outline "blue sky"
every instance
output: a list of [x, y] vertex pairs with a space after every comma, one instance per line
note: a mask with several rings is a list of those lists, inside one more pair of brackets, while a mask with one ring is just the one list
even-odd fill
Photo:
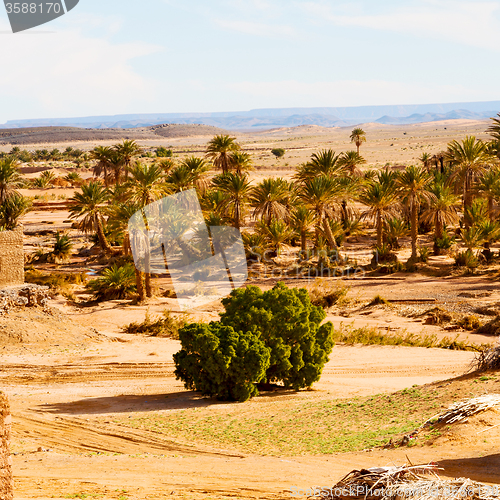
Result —
[[359, 1], [295, 0], [80, 0], [79, 5], [64, 17], [29, 32], [11, 35], [5, 10], [0, 5], [0, 123], [13, 119], [139, 113], [232, 111], [274, 107], [344, 106], [500, 100], [500, 1], [449, 0]]

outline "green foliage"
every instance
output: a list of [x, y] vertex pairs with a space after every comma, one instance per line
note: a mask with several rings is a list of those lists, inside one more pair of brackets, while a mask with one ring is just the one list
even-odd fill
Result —
[[256, 335], [249, 332], [235, 331], [232, 327], [213, 322], [209, 324], [195, 323], [182, 328], [179, 332], [182, 349], [174, 355], [176, 378], [183, 381], [187, 389], [196, 390], [207, 396], [215, 396], [223, 400], [231, 400], [244, 401], [259, 393], [255, 384], [259, 382], [265, 377], [270, 361], [270, 351]]
[[435, 243], [438, 249], [447, 250], [449, 250], [451, 247], [455, 242], [455, 237], [450, 236], [446, 229], [444, 229], [441, 238], [437, 238], [435, 239]]
[[283, 382], [285, 386], [298, 390], [310, 386], [320, 378], [322, 370], [333, 348], [332, 333], [333, 326], [330, 322], [320, 325], [327, 315], [323, 309], [313, 305], [306, 289], [289, 289], [283, 283], [279, 283], [272, 289], [263, 293], [260, 288], [253, 286], [232, 291], [231, 296], [222, 300], [225, 311], [221, 316], [222, 325], [230, 326], [236, 331], [250, 332], [258, 337], [271, 351], [270, 365], [266, 374], [267, 382]]
[[471, 272], [478, 267], [479, 263], [478, 259], [472, 250], [468, 249], [468, 250], [457, 253], [455, 257], [455, 266], [460, 267], [467, 267]]
[[278, 159], [282, 158], [285, 154], [286, 153], [285, 149], [281, 148], [275, 148], [271, 150], [271, 153]]
[[26, 213], [30, 210], [32, 204], [30, 199], [21, 195], [16, 192], [9, 194], [4, 202], [0, 204], [0, 230], [13, 230], [18, 224], [18, 220]]
[[120, 267], [114, 263], [110, 268], [105, 269], [100, 277], [87, 283], [87, 288], [93, 292], [94, 296], [97, 300], [103, 300], [124, 299], [129, 298], [136, 290], [134, 264], [128, 263]]
[[169, 158], [173, 157], [173, 153], [172, 149], [168, 149], [164, 147], [160, 147], [156, 149], [156, 156], [159, 158]]
[[164, 337], [178, 339], [179, 337], [179, 329], [184, 327], [186, 325], [186, 321], [182, 318], [175, 317], [172, 315], [170, 310], [165, 310], [162, 317], [152, 320], [148, 312], [146, 315], [145, 320], [141, 323], [137, 323], [133, 322], [123, 328], [125, 332], [131, 334], [142, 334], [154, 337]]
[[73, 245], [68, 235], [57, 232], [56, 234], [56, 238], [53, 249], [51, 253], [56, 263], [63, 262], [69, 259], [72, 249]]
[[427, 263], [430, 255], [431, 249], [428, 247], [421, 247], [418, 249], [419, 255], [419, 260], [424, 263]]
[[71, 292], [72, 288], [72, 285], [80, 285], [86, 282], [87, 276], [83, 273], [53, 273], [47, 274], [37, 270], [29, 269], [25, 273], [25, 279], [26, 283], [32, 283], [44, 286], [48, 286], [52, 291], [59, 294], [63, 294]]

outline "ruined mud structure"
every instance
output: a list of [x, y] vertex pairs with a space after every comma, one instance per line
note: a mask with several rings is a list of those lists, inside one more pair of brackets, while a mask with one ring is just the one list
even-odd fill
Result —
[[23, 239], [23, 227], [21, 226], [12, 231], [0, 231], [0, 286], [17, 285], [24, 283], [24, 262]]
[[13, 489], [12, 470], [10, 454], [10, 444], [11, 422], [10, 409], [8, 401], [5, 395], [0, 391], [0, 500], [13, 500]]

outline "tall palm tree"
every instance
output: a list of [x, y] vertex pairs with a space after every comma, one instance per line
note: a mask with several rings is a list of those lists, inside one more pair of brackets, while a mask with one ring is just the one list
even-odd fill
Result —
[[301, 243], [301, 256], [305, 257], [307, 250], [307, 239], [310, 231], [313, 227], [315, 222], [315, 214], [304, 205], [299, 205], [292, 211], [291, 217], [290, 226], [297, 232], [300, 237]]
[[244, 213], [245, 204], [249, 201], [252, 188], [247, 176], [229, 172], [219, 176], [212, 181], [218, 189], [227, 196], [227, 197], [223, 203], [224, 210], [232, 215], [234, 228], [240, 229]]
[[289, 207], [291, 195], [290, 186], [288, 182], [281, 178], [266, 178], [253, 188], [251, 196], [251, 204], [254, 208], [253, 217], [261, 217], [268, 226], [274, 218], [287, 220], [289, 213]]
[[70, 208], [71, 218], [81, 219], [80, 226], [84, 231], [95, 230], [102, 250], [108, 253], [113, 253], [113, 249], [106, 238], [103, 225], [104, 216], [107, 212], [107, 204], [109, 200], [109, 192], [98, 182], [93, 181], [85, 185], [82, 185], [81, 192], [76, 192], [70, 200]]
[[207, 189], [207, 184], [206, 177], [211, 167], [209, 163], [205, 159], [194, 156], [190, 156], [181, 161], [181, 166], [185, 167], [190, 172], [191, 176], [191, 180], [192, 186], [196, 187], [199, 192], [202, 193]]
[[419, 159], [419, 160], [422, 164], [422, 165], [425, 169], [429, 169], [432, 159], [432, 157], [429, 153], [425, 152], [424, 152]]
[[228, 135], [217, 135], [207, 144], [206, 157], [211, 159], [215, 167], [221, 169], [223, 173], [228, 173], [231, 168], [231, 154], [241, 149], [235, 138]]
[[442, 182], [436, 182], [431, 185], [430, 192], [434, 195], [429, 201], [422, 215], [422, 221], [429, 223], [433, 223], [434, 227], [434, 254], [439, 256], [440, 250], [436, 241], [442, 238], [445, 225], [449, 224], [453, 224], [457, 222], [459, 218], [457, 205], [459, 201], [459, 197], [453, 193], [453, 189]]
[[377, 235], [377, 247], [382, 247], [383, 225], [384, 220], [391, 216], [395, 215], [398, 209], [399, 200], [396, 183], [384, 183], [379, 180], [375, 180], [367, 185], [358, 197], [359, 201], [369, 208], [362, 213], [362, 218], [368, 217], [375, 219]]
[[254, 169], [251, 156], [247, 153], [238, 150], [234, 151], [230, 154], [230, 163], [232, 167], [236, 172], [237, 174], [241, 175], [245, 173]]
[[[142, 209], [168, 193], [169, 189], [165, 182], [165, 178], [162, 170], [160, 166], [155, 164], [146, 164], [139, 162], [129, 168], [130, 178], [128, 185], [131, 201], [139, 205]], [[151, 273], [145, 272], [145, 287], [147, 297], [152, 297], [153, 293], [151, 279]], [[149, 253], [146, 251], [146, 258], [145, 267], [147, 271], [149, 267]], [[148, 223], [146, 218], [143, 214], [146, 227], [148, 227]]]
[[191, 170], [185, 165], [180, 165], [171, 171], [169, 175], [165, 179], [166, 183], [172, 192], [177, 193], [193, 188], [193, 175]]
[[363, 129], [359, 128], [355, 128], [351, 133], [350, 138], [351, 142], [356, 144], [357, 150], [358, 155], [359, 153], [360, 147], [363, 142], [366, 142], [367, 138], [366, 137], [366, 133]]
[[22, 179], [18, 169], [18, 162], [15, 157], [8, 157], [0, 159], [0, 204], [5, 202], [8, 197], [17, 191], [14, 190], [22, 185]]
[[111, 178], [111, 158], [115, 155], [115, 151], [111, 147], [103, 146], [96, 146], [90, 153], [91, 159], [96, 161], [93, 171], [93, 175], [97, 177], [103, 176], [106, 187], [110, 184]]
[[133, 140], [123, 140], [123, 142], [118, 144], [114, 146], [114, 149], [118, 155], [125, 168], [125, 175], [127, 178], [129, 170], [131, 166], [132, 160], [142, 152], [142, 148]]
[[330, 150], [323, 150], [312, 155], [310, 161], [298, 168], [295, 178], [301, 182], [305, 182], [308, 180], [318, 176], [328, 176], [332, 177], [342, 172], [344, 168], [340, 161], [340, 155], [337, 155], [333, 150], [329, 149]]
[[497, 114], [498, 118], [491, 118], [491, 119], [493, 123], [487, 130], [487, 131], [494, 139], [499, 140], [500, 140], [500, 113]]
[[366, 161], [358, 152], [354, 151], [349, 151], [341, 154], [340, 163], [353, 177], [354, 175], [358, 176], [362, 174], [361, 170], [358, 167], [359, 165], [366, 164]]
[[491, 168], [486, 171], [480, 178], [478, 182], [475, 190], [487, 200], [488, 212], [488, 218], [492, 219], [494, 210], [494, 202], [500, 193], [500, 168]]
[[317, 241], [322, 227], [324, 231], [331, 248], [337, 249], [338, 247], [335, 239], [327, 220], [328, 218], [333, 216], [336, 208], [343, 194], [341, 186], [337, 179], [322, 175], [306, 181], [299, 192], [299, 197], [306, 206], [313, 210], [316, 215], [317, 224], [316, 235]]
[[401, 175], [398, 182], [402, 196], [408, 204], [411, 212], [411, 236], [412, 252], [410, 260], [415, 262], [417, 259], [418, 221], [419, 208], [422, 201], [430, 201], [433, 197], [432, 193], [428, 190], [432, 179], [431, 175], [421, 167], [409, 166], [405, 170]]
[[485, 171], [487, 165], [491, 165], [495, 159], [488, 147], [488, 145], [481, 140], [476, 140], [475, 136], [468, 136], [460, 143], [454, 139], [448, 146], [446, 157], [455, 168], [454, 176], [462, 183], [464, 209], [470, 206], [472, 202], [472, 192], [473, 184], [477, 177]]

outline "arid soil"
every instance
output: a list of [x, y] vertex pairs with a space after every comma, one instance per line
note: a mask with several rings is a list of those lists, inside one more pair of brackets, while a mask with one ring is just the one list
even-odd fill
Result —
[[[397, 464], [438, 462], [443, 477], [467, 477], [480, 482], [499, 483], [500, 414], [491, 411], [445, 433], [429, 445], [322, 455], [285, 456], [248, 453], [232, 447], [217, 447], [174, 438], [167, 434], [125, 426], [122, 420], [150, 414], [171, 415], [184, 410], [210, 412], [225, 415], [242, 408], [256, 414], [270, 408], [277, 412], [289, 405], [348, 400], [439, 382], [436, 388], [456, 384], [458, 398], [469, 394], [470, 380], [447, 381], [469, 372], [475, 352], [411, 347], [336, 345], [320, 379], [310, 391], [265, 392], [247, 403], [222, 403], [185, 390], [181, 382], [175, 379], [172, 355], [180, 348], [177, 340], [129, 335], [122, 332], [125, 325], [161, 315], [164, 310], [180, 313], [174, 300], [162, 296], [169, 283], [157, 279], [157, 297], [142, 306], [123, 300], [84, 305], [85, 293], [82, 286], [75, 286], [76, 304], [59, 295], [51, 300], [47, 310], [14, 310], [0, 317], [0, 387], [9, 397], [12, 405], [15, 499], [83, 498], [126, 499], [225, 499], [244, 498], [287, 499], [293, 487], [331, 486], [352, 469]], [[496, 337], [475, 334], [453, 323], [434, 324], [428, 320], [431, 309], [441, 307], [458, 319], [473, 314], [483, 323], [491, 318], [476, 311], [487, 306], [494, 308], [500, 303], [497, 274], [493, 272], [470, 276], [450, 271], [453, 259], [433, 256], [418, 274], [365, 275], [349, 280], [337, 278], [325, 281], [330, 285], [349, 288], [346, 301], [327, 310], [327, 318], [338, 328], [375, 328], [390, 334], [434, 335], [439, 339], [446, 337], [470, 344], [497, 343]], [[252, 179], [274, 176], [292, 177], [294, 167], [308, 159], [317, 149], [331, 148], [339, 152], [354, 148], [348, 139], [351, 129], [311, 127], [300, 127], [237, 136], [256, 164]], [[415, 162], [423, 152], [435, 153], [445, 148], [446, 143], [467, 133], [483, 137], [487, 122], [457, 121], [405, 126], [364, 125], [368, 138], [361, 151], [371, 167]], [[91, 249], [87, 237], [73, 229], [65, 204], [73, 189], [23, 190], [26, 195], [55, 196], [56, 206], [38, 206], [24, 218], [26, 253], [50, 246], [56, 231], [67, 230], [77, 243], [75, 251]], [[177, 156], [203, 153], [208, 137], [176, 137], [138, 140], [144, 146], [173, 146]], [[87, 262], [87, 253], [76, 253], [68, 265], [45, 264], [38, 266], [49, 272], [82, 272], [92, 275], [103, 266]], [[363, 267], [371, 258], [370, 244], [362, 237], [347, 242], [341, 250]], [[222, 305], [214, 303], [188, 313], [188, 321], [216, 321]], [[248, 281], [266, 290], [282, 278], [269, 276], [262, 270]], [[51, 143], [52, 148], [70, 145], [88, 150], [97, 144], [91, 137], [72, 142]], [[273, 146], [287, 149], [286, 158], [275, 160], [270, 151]], [[484, 384], [484, 391], [499, 392], [495, 376]], [[323, 286], [302, 280], [284, 280], [290, 286]], [[399, 260], [409, 256], [409, 241], [403, 237]], [[369, 303], [377, 294], [392, 303], [370, 307]], [[98, 144], [111, 144], [117, 141], [112, 137]], [[10, 151], [11, 145], [1, 145], [1, 151]]]

